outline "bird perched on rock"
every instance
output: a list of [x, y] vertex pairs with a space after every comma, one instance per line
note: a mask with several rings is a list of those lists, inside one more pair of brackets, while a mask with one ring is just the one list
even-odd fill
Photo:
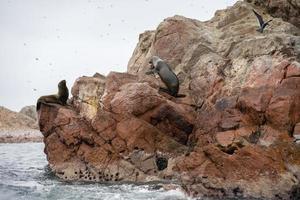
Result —
[[264, 22], [262, 16], [258, 14], [254, 9], [253, 11], [257, 18], [260, 25], [260, 28], [256, 30], [259, 31], [257, 32], [263, 33], [264, 28], [268, 25], [269, 25], [269, 22], [273, 21], [271, 20], [270, 20], [266, 22]]

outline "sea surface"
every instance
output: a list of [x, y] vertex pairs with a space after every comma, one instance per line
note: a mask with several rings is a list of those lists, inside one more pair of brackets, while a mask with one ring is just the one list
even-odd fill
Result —
[[173, 200], [182, 200], [189, 199], [179, 190], [172, 190], [166, 191], [162, 189], [153, 189], [156, 188], [153, 184], [144, 185], [126, 184], [113, 185], [97, 183], [91, 183], [75, 182], [71, 183], [59, 180], [51, 173], [47, 165], [46, 157], [43, 151], [44, 147], [44, 143], [18, 143], [14, 144], [0, 144], [0, 200], [8, 200], [12, 199], [21, 200], [37, 200], [41, 199], [58, 200], [81, 200], [88, 199], [111, 200]]

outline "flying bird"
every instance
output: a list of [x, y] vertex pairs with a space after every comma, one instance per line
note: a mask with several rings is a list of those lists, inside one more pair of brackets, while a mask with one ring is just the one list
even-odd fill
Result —
[[270, 20], [266, 22], [264, 22], [262, 16], [258, 14], [254, 9], [253, 11], [257, 18], [260, 25], [260, 28], [256, 30], [259, 31], [257, 32], [263, 33], [264, 28], [269, 24], [269, 22], [273, 21], [271, 20]]

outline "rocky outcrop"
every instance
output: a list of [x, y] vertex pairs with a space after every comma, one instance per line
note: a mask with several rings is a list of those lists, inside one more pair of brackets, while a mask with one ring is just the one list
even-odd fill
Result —
[[36, 106], [32, 105], [30, 106], [26, 106], [21, 109], [19, 113], [23, 114], [31, 118], [32, 118], [32, 119], [37, 121], [37, 117]]
[[[0, 107], [0, 143], [8, 143], [29, 142], [41, 142], [42, 140], [42, 135], [38, 129], [37, 120], [30, 117], [26, 114], [21, 114], [25, 111], [23, 110], [28, 110], [24, 113], [31, 113], [32, 115], [31, 109], [22, 109], [23, 111], [18, 113], [10, 110], [4, 107]], [[27, 111], [30, 110], [29, 112]]]
[[[44, 136], [45, 150], [51, 169], [61, 178], [68, 180], [107, 181], [133, 181], [137, 182], [158, 181], [173, 181], [180, 184], [189, 195], [196, 197], [237, 198], [297, 199], [299, 195], [300, 167], [300, 147], [293, 139], [299, 139], [300, 107], [300, 35], [299, 28], [279, 18], [274, 18], [270, 26], [266, 28], [263, 34], [256, 32], [258, 23], [251, 9], [255, 8], [266, 20], [273, 17], [263, 11], [264, 7], [244, 2], [237, 2], [234, 6], [217, 12], [210, 21], [202, 22], [180, 16], [170, 17], [163, 21], [155, 31], [147, 31], [142, 34], [128, 66], [128, 73], [111, 72], [106, 78], [98, 74], [93, 77], [79, 77], [72, 88], [72, 99], [69, 106], [42, 105], [39, 114], [39, 125]], [[187, 94], [186, 98], [175, 98], [157, 90], [163, 84], [154, 77], [145, 75], [150, 57], [156, 55], [166, 60], [177, 74], [181, 83], [180, 93]]]
[[5, 130], [9, 129], [13, 130], [18, 129], [39, 129], [35, 120], [31, 118], [26, 115], [12, 111], [4, 107], [0, 106], [0, 130], [6, 129]]
[[80, 77], [75, 83], [72, 90], [74, 107], [49, 106], [43, 105], [39, 113], [40, 119], [39, 124], [45, 139], [47, 157], [51, 167], [60, 178], [75, 180], [79, 179], [91, 181], [144, 181], [163, 180], [171, 172], [174, 165], [174, 157], [181, 155], [187, 151], [188, 137], [192, 132], [196, 112], [189, 106], [182, 103], [177, 104], [162, 95], [147, 82], [138, 82], [137, 76], [121, 73], [111, 72], [105, 79], [96, 77]]

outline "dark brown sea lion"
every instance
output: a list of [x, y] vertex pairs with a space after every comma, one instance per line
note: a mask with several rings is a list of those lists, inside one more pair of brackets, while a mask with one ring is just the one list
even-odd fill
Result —
[[41, 96], [37, 101], [36, 109], [37, 111], [39, 110], [42, 103], [46, 104], [49, 103], [53, 103], [62, 105], [66, 105], [68, 99], [69, 93], [68, 89], [66, 85], [66, 81], [64, 80], [63, 80], [59, 82], [58, 87], [58, 94], [53, 95]]

